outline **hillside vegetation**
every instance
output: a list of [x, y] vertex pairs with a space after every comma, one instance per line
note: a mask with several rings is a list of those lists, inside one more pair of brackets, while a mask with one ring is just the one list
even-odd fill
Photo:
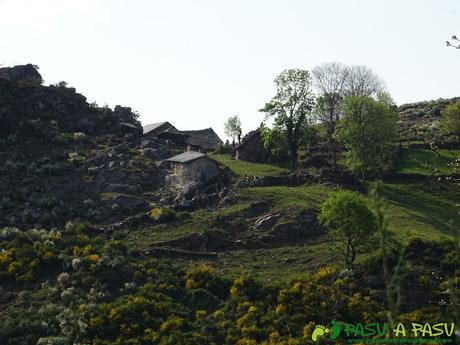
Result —
[[[163, 345], [254, 345], [347, 344], [347, 338], [312, 340], [312, 334], [318, 325], [329, 325], [333, 320], [342, 324], [389, 322], [390, 315], [394, 322], [455, 323], [459, 312], [460, 271], [458, 174], [454, 166], [460, 152], [459, 147], [442, 146], [444, 136], [436, 136], [431, 147], [424, 144], [425, 137], [405, 137], [389, 151], [394, 164], [381, 164], [365, 178], [348, 170], [349, 157], [343, 145], [332, 152], [324, 136], [299, 148], [299, 162], [257, 163], [235, 160], [231, 154], [209, 154], [220, 166], [219, 182], [183, 191], [165, 183], [168, 171], [160, 162], [182, 150], [171, 141], [144, 137], [135, 111], [117, 105], [114, 110], [87, 103], [85, 97], [64, 85], [44, 86], [35, 66], [29, 66], [21, 80], [0, 73], [0, 277], [0, 344]], [[339, 191], [349, 191], [375, 218], [375, 235], [368, 236], [363, 250], [358, 250], [355, 262], [345, 264], [342, 242], [319, 217], [325, 200]], [[416, 119], [437, 117], [444, 100], [399, 107], [399, 128], [404, 131], [417, 125]], [[368, 99], [368, 107], [392, 119], [394, 107]], [[460, 336], [456, 333], [449, 338], [455, 344]]]

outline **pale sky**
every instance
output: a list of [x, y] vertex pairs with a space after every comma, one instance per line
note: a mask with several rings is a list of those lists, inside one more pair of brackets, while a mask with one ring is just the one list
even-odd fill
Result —
[[223, 122], [231, 115], [240, 115], [244, 133], [257, 127], [264, 118], [258, 111], [275, 93], [273, 79], [286, 68], [311, 69], [318, 64], [335, 61], [347, 64], [363, 64], [372, 68], [386, 83], [388, 90], [398, 104], [424, 100], [460, 96], [460, 50], [445, 48], [445, 42], [453, 34], [460, 34], [460, 1], [452, 0], [221, 0], [0, 0], [0, 64], [7, 66], [28, 63], [38, 64], [46, 84], [65, 80], [91, 101], [112, 107], [118, 104], [140, 111], [142, 124], [168, 120], [180, 129], [199, 129], [211, 126], [223, 137]]

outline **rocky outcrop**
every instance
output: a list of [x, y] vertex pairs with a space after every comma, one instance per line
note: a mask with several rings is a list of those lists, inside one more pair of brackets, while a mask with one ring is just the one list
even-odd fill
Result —
[[[148, 200], [127, 199], [109, 200], [119, 194], [129, 197], [139, 197], [143, 192], [155, 190], [159, 187], [159, 172], [155, 164], [150, 164], [136, 158], [142, 135], [142, 128], [131, 108], [118, 106], [113, 109], [88, 104], [85, 97], [63, 83], [43, 87], [41, 76], [33, 65], [0, 68], [0, 226], [35, 227], [61, 227], [68, 221], [74, 219], [101, 223], [116, 221], [148, 208]], [[123, 214], [117, 210], [125, 210]]]
[[38, 71], [38, 67], [31, 64], [24, 65], [19, 65], [12, 67], [8, 67], [0, 68], [0, 78], [7, 79], [19, 85], [41, 85], [43, 81], [42, 77]]
[[254, 225], [256, 229], [266, 229], [272, 227], [281, 218], [281, 214], [267, 214], [261, 217], [260, 217], [256, 220]]
[[440, 122], [442, 111], [450, 104], [460, 99], [460, 97], [448, 99], [442, 99], [406, 104], [401, 105], [398, 109], [399, 115], [399, 127], [401, 137], [405, 140], [419, 140], [422, 136], [426, 139], [438, 142], [449, 142], [450, 138], [445, 136], [441, 133]]

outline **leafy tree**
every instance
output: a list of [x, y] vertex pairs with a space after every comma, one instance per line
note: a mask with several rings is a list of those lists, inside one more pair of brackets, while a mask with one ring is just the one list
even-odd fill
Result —
[[284, 129], [289, 149], [291, 164], [291, 171], [294, 171], [296, 168], [299, 145], [304, 133], [304, 129], [308, 126], [309, 119], [314, 104], [314, 100], [311, 88], [311, 77], [309, 71], [298, 69], [290, 69], [282, 72], [275, 80], [277, 87], [276, 95], [259, 111], [266, 113], [267, 118], [274, 117], [274, 128]]
[[321, 223], [331, 229], [331, 234], [344, 248], [345, 261], [346, 265], [352, 265], [359, 251], [368, 247], [369, 243], [369, 239], [373, 236], [376, 230], [376, 220], [374, 215], [371, 210], [367, 207], [366, 202], [358, 193], [342, 190], [332, 194], [322, 205], [319, 219]]
[[279, 127], [269, 128], [263, 124], [260, 128], [261, 135], [264, 145], [265, 149], [270, 150], [271, 153], [276, 160], [280, 161], [284, 160], [288, 158], [285, 152], [288, 152], [289, 148], [287, 141], [287, 136], [284, 129]]
[[225, 124], [224, 123], [224, 128], [225, 134], [229, 137], [233, 139], [234, 143], [236, 138], [237, 139], [239, 144], [241, 143], [241, 139], [242, 131], [241, 122], [238, 116], [236, 115], [228, 118]]
[[344, 117], [338, 125], [336, 133], [337, 139], [342, 142], [347, 150], [346, 155], [346, 165], [352, 172], [360, 176], [365, 182], [369, 175], [381, 174], [386, 169], [390, 167], [393, 155], [396, 149], [395, 143], [397, 136], [397, 114], [395, 110], [386, 104], [367, 97], [350, 97], [346, 99], [344, 106]]
[[460, 145], [460, 100], [451, 104], [444, 109], [442, 113], [442, 118], [441, 123], [444, 130], [448, 133], [452, 134], [456, 136]]

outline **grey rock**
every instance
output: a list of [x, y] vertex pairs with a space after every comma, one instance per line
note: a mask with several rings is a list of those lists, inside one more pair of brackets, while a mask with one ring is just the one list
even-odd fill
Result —
[[43, 81], [42, 77], [35, 67], [31, 63], [26, 65], [20, 65], [12, 67], [8, 67], [0, 68], [0, 78], [4, 78], [19, 84], [36, 85], [40, 85]]
[[141, 155], [151, 159], [158, 159], [159, 157], [158, 153], [158, 149], [150, 148], [145, 148], [140, 150]]
[[266, 229], [272, 227], [281, 218], [281, 214], [267, 214], [255, 220], [255, 228], [260, 229]]
[[159, 140], [156, 138], [152, 138], [147, 140], [142, 141], [141, 146], [140, 144], [141, 149], [151, 148], [153, 149], [157, 149], [159, 145]]

